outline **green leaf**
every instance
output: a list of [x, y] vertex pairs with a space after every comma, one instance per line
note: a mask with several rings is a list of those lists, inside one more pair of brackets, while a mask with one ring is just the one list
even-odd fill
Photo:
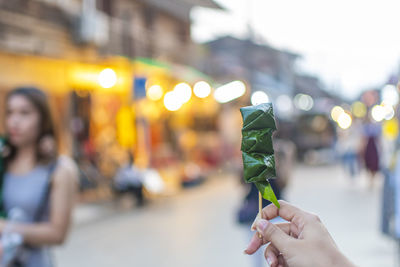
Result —
[[247, 183], [254, 182], [261, 182], [267, 179], [272, 179], [276, 177], [275, 168], [275, 164], [274, 155], [267, 155], [259, 153], [250, 153], [242, 152], [242, 155], [244, 167], [244, 173], [243, 171], [244, 178]]
[[244, 107], [240, 108], [241, 113], [243, 118], [243, 131], [248, 130], [258, 130], [267, 128], [276, 129], [276, 125], [275, 123], [272, 104], [270, 103], [265, 103], [260, 105]]
[[262, 197], [272, 202], [279, 208], [279, 204], [270, 184], [268, 179], [276, 178], [275, 162], [273, 145], [272, 140], [272, 135], [276, 127], [272, 104], [270, 103], [266, 103], [258, 105], [240, 108], [243, 119], [242, 138], [241, 146], [244, 169], [243, 175], [245, 182], [249, 183], [253, 182], [261, 193]]
[[268, 200], [274, 204], [278, 208], [280, 208], [280, 205], [272, 188], [269, 182], [267, 181], [263, 182], [259, 182], [255, 183], [256, 186], [261, 193], [262, 197], [267, 200]]
[[242, 134], [242, 139], [241, 150], [248, 153], [251, 152], [256, 152], [261, 153], [272, 154], [274, 153], [272, 140], [272, 136], [274, 129], [270, 128], [264, 128], [266, 129], [256, 130], [251, 130], [243, 131]]

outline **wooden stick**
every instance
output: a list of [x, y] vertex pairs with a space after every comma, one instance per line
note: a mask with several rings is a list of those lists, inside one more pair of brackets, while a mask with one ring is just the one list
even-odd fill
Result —
[[263, 218], [262, 213], [262, 207], [263, 209], [262, 204], [262, 196], [260, 191], [259, 194], [259, 210], [260, 218], [262, 219]]
[[[259, 197], [259, 215], [261, 219], [263, 218], [262, 211], [262, 207], [263, 209], [262, 204], [262, 196], [260, 191], [258, 195]], [[258, 236], [261, 240], [262, 239], [262, 235], [259, 233], [258, 232]]]

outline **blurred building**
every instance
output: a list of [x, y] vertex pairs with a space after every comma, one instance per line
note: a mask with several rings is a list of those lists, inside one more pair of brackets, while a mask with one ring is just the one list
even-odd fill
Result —
[[266, 92], [271, 99], [276, 99], [279, 95], [286, 94], [292, 97], [295, 87], [295, 67], [296, 59], [300, 58], [297, 54], [287, 51], [280, 50], [268, 45], [263, 45], [256, 43], [249, 39], [243, 40], [230, 36], [226, 36], [206, 43], [208, 50], [209, 56], [203, 66], [205, 72], [213, 76], [220, 81], [236, 79], [243, 79], [249, 83], [252, 91], [262, 90]]
[[199, 6], [221, 8], [211, 0], [192, 0], [188, 1], [178, 0], [88, 0], [71, 0], [67, 1], [51, 0], [17, 0], [15, 1], [0, 1], [0, 49], [5, 51], [67, 58], [84, 59], [94, 54], [107, 55], [123, 55], [131, 57], [143, 57], [160, 58], [176, 62], [185, 63], [193, 45], [190, 35], [190, 11], [192, 7]]
[[[104, 176], [111, 177], [124, 157], [122, 151], [131, 150], [137, 144], [140, 132], [144, 135], [146, 128], [137, 131], [136, 118], [138, 111], [144, 111], [136, 106], [136, 99], [146, 98], [146, 90], [149, 85], [159, 84], [165, 88], [161, 96], [180, 82], [192, 82], [199, 79], [200, 73], [188, 66], [193, 60], [195, 45], [191, 39], [190, 28], [191, 24], [190, 11], [195, 6], [214, 8], [222, 8], [210, 0], [16, 0], [10, 1], [0, 0], [0, 101], [3, 101], [6, 92], [17, 86], [31, 85], [40, 87], [48, 92], [62, 142], [62, 151], [73, 154], [83, 169], [91, 169], [95, 164]], [[154, 115], [155, 105], [158, 113], [168, 113], [161, 100], [151, 104], [152, 110], [147, 113]], [[4, 112], [0, 109], [0, 118]]]

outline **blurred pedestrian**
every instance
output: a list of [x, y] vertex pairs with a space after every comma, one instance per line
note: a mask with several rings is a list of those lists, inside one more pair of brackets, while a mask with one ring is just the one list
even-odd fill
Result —
[[368, 173], [370, 181], [370, 188], [373, 188], [374, 179], [376, 175], [380, 168], [380, 161], [378, 147], [377, 143], [379, 139], [381, 128], [379, 124], [371, 122], [371, 118], [364, 124], [363, 157], [366, 169]]
[[19, 210], [20, 220], [11, 222], [7, 217], [0, 220], [0, 232], [2, 236], [2, 243], [3, 259], [5, 259], [9, 250], [4, 241], [6, 236], [12, 232], [22, 237], [23, 245], [12, 258], [8, 257], [9, 262], [3, 262], [3, 266], [44, 267], [54, 267], [51, 257], [49, 247], [62, 244], [66, 238], [70, 225], [77, 187], [78, 172], [75, 163], [67, 156], [58, 156], [55, 131], [51, 118], [47, 97], [43, 92], [35, 88], [23, 88], [14, 89], [7, 95], [6, 100], [5, 124], [7, 145], [9, 152], [5, 157], [5, 169], [1, 176], [1, 211], [7, 215], [13, 210]]
[[128, 157], [127, 161], [124, 166], [123, 166], [118, 170], [116, 175], [114, 179], [114, 187], [117, 193], [128, 193], [132, 194], [132, 196], [136, 198], [137, 202], [137, 206], [142, 207], [145, 203], [143, 192], [143, 188], [144, 174], [140, 169], [135, 166], [134, 161], [134, 157], [132, 153], [128, 151]]
[[350, 178], [353, 178], [360, 173], [360, 165], [359, 154], [362, 149], [361, 145], [362, 133], [362, 128], [358, 121], [354, 119], [354, 121], [350, 128], [346, 129], [338, 129], [338, 137], [337, 150], [340, 155], [344, 169], [348, 174]]

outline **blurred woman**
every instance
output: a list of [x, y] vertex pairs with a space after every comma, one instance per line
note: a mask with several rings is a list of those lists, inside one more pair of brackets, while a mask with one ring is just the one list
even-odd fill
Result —
[[373, 188], [373, 184], [376, 174], [379, 170], [380, 164], [378, 148], [377, 142], [379, 141], [379, 137], [381, 130], [380, 126], [376, 123], [372, 123], [370, 119], [364, 126], [364, 142], [363, 157], [366, 169], [368, 172], [370, 179], [370, 188]]
[[[53, 266], [49, 251], [50, 246], [62, 244], [66, 238], [70, 224], [72, 211], [74, 206], [78, 175], [77, 168], [74, 162], [65, 156], [58, 157], [57, 153], [55, 132], [50, 113], [47, 97], [43, 92], [35, 88], [18, 88], [8, 94], [6, 100], [5, 126], [7, 142], [9, 152], [5, 159], [5, 171], [1, 178], [2, 191], [1, 206], [3, 214], [7, 214], [16, 209], [23, 213], [23, 219], [12, 223], [12, 231], [23, 237], [23, 247], [8, 266], [41, 267], [49, 267]], [[3, 236], [9, 232], [11, 223], [6, 219], [0, 221], [0, 231]], [[6, 255], [7, 249], [3, 248], [3, 260]]]

